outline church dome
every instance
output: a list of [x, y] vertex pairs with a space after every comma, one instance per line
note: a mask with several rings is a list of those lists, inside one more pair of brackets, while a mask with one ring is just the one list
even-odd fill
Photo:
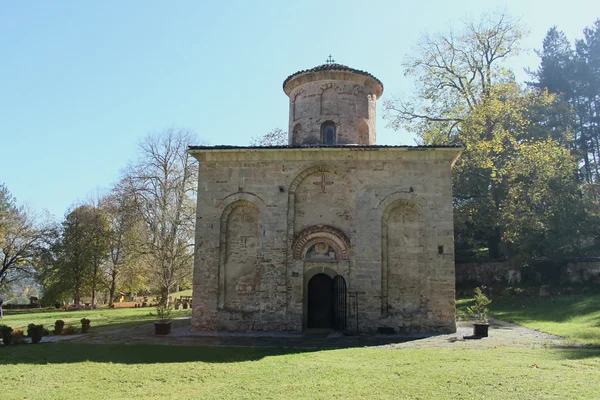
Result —
[[376, 145], [376, 100], [380, 98], [383, 92], [383, 85], [381, 81], [369, 73], [340, 64], [330, 62], [310, 69], [298, 71], [285, 79], [283, 83], [283, 90], [289, 98], [290, 109], [289, 118], [289, 144], [294, 146], [311, 145]]
[[383, 92], [383, 83], [373, 75], [367, 72], [349, 67], [345, 65], [334, 63], [326, 63], [313, 68], [299, 71], [287, 77], [283, 83], [283, 90], [288, 95], [296, 87], [300, 84], [303, 79], [300, 79], [301, 77], [308, 76], [315, 73], [323, 71], [340, 71], [360, 75], [371, 79], [368, 79], [375, 90], [379, 99]]

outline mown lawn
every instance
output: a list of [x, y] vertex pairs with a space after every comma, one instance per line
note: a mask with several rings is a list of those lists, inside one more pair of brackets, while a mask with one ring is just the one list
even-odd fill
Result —
[[600, 349], [488, 349], [484, 350], [436, 349], [399, 349], [361, 348], [325, 351], [300, 352], [282, 349], [224, 348], [147, 345], [107, 345], [73, 344], [63, 342], [0, 348], [0, 362], [3, 366], [1, 394], [2, 400], [27, 398], [44, 399], [107, 398], [236, 399], [240, 398], [281, 399], [317, 398], [372, 399], [406, 398], [417, 399], [570, 399], [575, 398], [600, 399]]
[[[78, 328], [80, 328], [82, 318], [87, 318], [91, 320], [91, 332], [108, 329], [113, 329], [156, 320], [155, 312], [155, 308], [131, 308], [109, 309], [104, 309], [73, 311], [50, 311], [40, 310], [33, 311], [29, 310], [25, 311], [7, 310], [3, 319], [0, 320], [0, 324], [4, 324], [10, 326], [14, 329], [26, 329], [27, 325], [31, 323], [40, 324], [52, 331], [56, 320], [64, 320], [66, 325], [70, 324]], [[191, 309], [174, 311], [172, 315], [173, 318], [185, 317], [191, 315]]]
[[600, 346], [600, 293], [583, 295], [566, 295], [549, 298], [509, 296], [497, 299], [490, 305], [491, 313], [499, 319], [515, 323], [532, 329], [536, 329], [567, 338], [571, 342], [596, 346]]

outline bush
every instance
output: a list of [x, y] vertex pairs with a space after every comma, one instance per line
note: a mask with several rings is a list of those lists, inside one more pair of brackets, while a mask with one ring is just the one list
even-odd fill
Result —
[[6, 325], [0, 325], [0, 337], [2, 338], [4, 345], [8, 345], [12, 343], [12, 331], [13, 331], [12, 327], [10, 327]]
[[86, 333], [89, 331], [90, 325], [90, 320], [86, 318], [82, 318], [84, 319], [81, 319], [82, 328], [81, 329], [82, 333]]
[[21, 339], [25, 338], [25, 332], [21, 329], [14, 329], [11, 334], [14, 341], [16, 339]]
[[63, 320], [58, 320], [56, 321], [55, 322], [54, 328], [54, 332], [57, 336], [58, 335], [62, 334], [65, 323]]
[[170, 320], [171, 312], [172, 312], [172, 308], [161, 303], [156, 306], [156, 310], [158, 319], [161, 322], [166, 322]]
[[43, 337], [44, 332], [43, 325], [36, 325], [32, 323], [28, 325], [27, 335], [31, 338], [31, 340], [32, 344], [36, 344], [40, 342], [42, 337]]
[[475, 296], [474, 299], [474, 305], [466, 309], [471, 314], [475, 316], [478, 321], [483, 322], [487, 322], [487, 314], [489, 310], [488, 306], [491, 302], [486, 295], [482, 292], [481, 288], [477, 287], [474, 291]]
[[77, 333], [77, 329], [73, 326], [72, 325], [68, 325], [64, 328], [63, 333], [66, 335], [74, 334]]

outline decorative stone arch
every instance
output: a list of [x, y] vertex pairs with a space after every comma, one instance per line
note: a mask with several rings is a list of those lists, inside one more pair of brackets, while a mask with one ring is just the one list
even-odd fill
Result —
[[352, 91], [352, 95], [357, 96], [360, 94], [365, 92], [365, 88], [364, 87], [359, 85], [355, 85]]
[[306, 92], [304, 88], [299, 88], [296, 92], [291, 94], [290, 98], [291, 100], [290, 104], [291, 110], [292, 119], [295, 120], [297, 119], [297, 107], [296, 103], [305, 98], [303, 97], [306, 93]]
[[304, 88], [300, 87], [298, 90], [291, 94], [290, 98], [291, 98], [293, 103], [297, 101], [299, 97], [305, 94], [306, 94], [306, 92]]
[[301, 183], [305, 179], [309, 176], [315, 173], [322, 172], [327, 172], [332, 173], [337, 175], [344, 181], [348, 184], [352, 184], [352, 180], [348, 175], [338, 168], [330, 165], [318, 165], [306, 169], [297, 175], [294, 179], [290, 185], [289, 189], [289, 193], [293, 194]]
[[348, 260], [348, 252], [350, 245], [349, 239], [347, 237], [341, 230], [330, 226], [322, 225], [316, 225], [306, 228], [294, 236], [292, 247], [294, 258], [304, 260], [307, 252], [313, 245], [320, 242], [324, 242], [330, 245], [334, 250], [336, 254], [336, 261]]
[[223, 208], [225, 214], [227, 208], [231, 206], [234, 203], [243, 200], [253, 204], [258, 208], [260, 212], [262, 217], [267, 219], [271, 217], [271, 213], [265, 201], [259, 196], [253, 193], [240, 191], [242, 192], [238, 192], [232, 193], [223, 198], [219, 202], [216, 206], [218, 208]]
[[339, 93], [342, 90], [340, 86], [334, 83], [330, 82], [323, 84], [318, 88], [318, 89], [316, 94], [320, 96], [321, 96], [324, 91], [328, 89], [332, 89]]
[[423, 209], [418, 203], [413, 200], [402, 198], [396, 198], [387, 204], [382, 214], [381, 225], [381, 249], [382, 253], [381, 278], [381, 314], [382, 318], [386, 318], [388, 315], [388, 306], [389, 302], [388, 289], [388, 265], [389, 261], [388, 242], [388, 222], [390, 214], [394, 211], [400, 209], [404, 213], [414, 213], [420, 216], [423, 216]]
[[[239, 199], [231, 202], [225, 207], [221, 215], [220, 222], [219, 245], [219, 255], [218, 294], [218, 307], [223, 308], [225, 304], [225, 281], [226, 273], [225, 269], [227, 260], [227, 226], [229, 217], [233, 211], [239, 208], [244, 207], [256, 212], [260, 218], [262, 214], [260, 208], [253, 202], [243, 199]], [[261, 228], [260, 219], [257, 223], [260, 230]]]

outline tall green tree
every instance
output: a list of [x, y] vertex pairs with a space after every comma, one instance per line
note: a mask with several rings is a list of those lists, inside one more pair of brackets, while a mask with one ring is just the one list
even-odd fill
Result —
[[5, 185], [0, 184], [0, 288], [24, 277], [31, 277], [35, 272], [36, 261], [47, 245], [52, 229], [48, 221], [39, 222], [38, 218], [24, 206], [19, 206]]
[[[405, 62], [405, 74], [417, 78], [417, 96], [410, 100], [394, 99], [386, 103], [386, 117], [394, 128], [404, 128], [416, 134], [421, 143], [430, 145], [461, 144], [465, 149], [454, 170], [453, 178], [456, 250], [488, 247], [489, 258], [496, 259], [512, 255], [521, 249], [514, 247], [521, 243], [513, 232], [522, 232], [509, 226], [506, 214], [512, 176], [516, 173], [513, 160], [518, 159], [536, 164], [543, 161], [534, 158], [544, 155], [529, 149], [535, 142], [548, 142], [549, 149], [555, 145], [568, 147], [572, 140], [569, 122], [569, 109], [560, 105], [556, 96], [541, 90], [524, 88], [516, 82], [513, 75], [505, 66], [504, 60], [519, 53], [519, 41], [525, 33], [524, 29], [505, 14], [484, 16], [480, 23], [465, 23], [461, 31], [422, 38], [415, 53]], [[564, 165], [571, 165], [572, 156], [567, 152], [556, 152], [556, 157], [564, 157]], [[530, 170], [532, 180], [545, 179], [545, 175], [536, 170]], [[562, 188], [571, 191], [578, 189], [572, 183]], [[572, 170], [571, 179], [575, 179], [576, 173]]]
[[108, 256], [108, 225], [106, 215], [99, 208], [88, 205], [83, 205], [77, 207], [67, 214], [62, 225], [62, 234], [58, 246], [57, 255], [54, 264], [53, 283], [61, 287], [55, 291], [65, 290], [69, 292], [76, 304], [80, 304], [83, 295], [90, 295], [95, 302], [96, 292], [100, 285], [101, 269]]

